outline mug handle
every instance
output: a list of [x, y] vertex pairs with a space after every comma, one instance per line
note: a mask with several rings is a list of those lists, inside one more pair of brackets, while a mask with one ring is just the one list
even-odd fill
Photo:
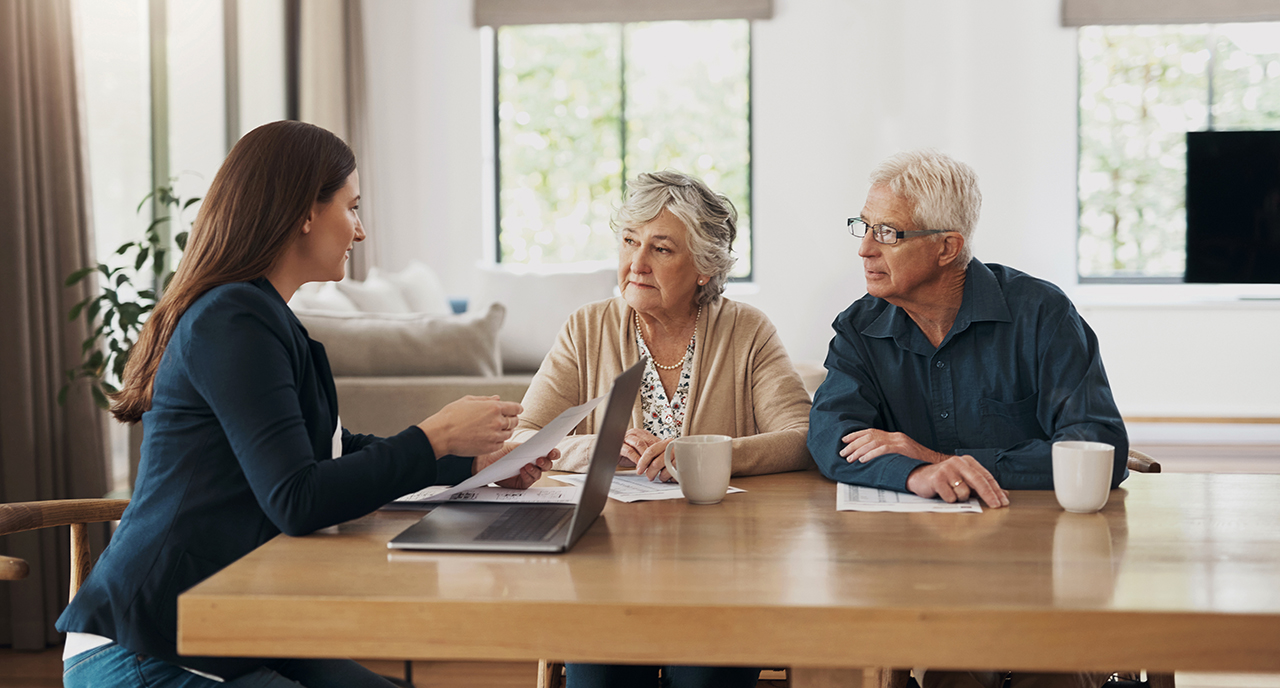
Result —
[[677, 442], [673, 441], [668, 443], [664, 450], [664, 460], [667, 470], [678, 483], [681, 480], [677, 469], [674, 462], [675, 457], [673, 449], [676, 443]]

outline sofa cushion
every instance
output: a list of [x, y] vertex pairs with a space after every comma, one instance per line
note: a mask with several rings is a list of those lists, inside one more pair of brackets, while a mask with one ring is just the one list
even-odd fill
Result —
[[378, 269], [372, 268], [364, 282], [347, 279], [337, 283], [337, 288], [364, 313], [414, 313], [398, 286], [382, 276]]
[[498, 336], [506, 311], [502, 304], [494, 304], [484, 311], [459, 315], [433, 316], [419, 314], [367, 313], [351, 313], [295, 309], [295, 313], [312, 338], [325, 346], [334, 376], [501, 375], [501, 360], [498, 347]]
[[290, 307], [295, 309], [352, 312], [359, 312], [359, 307], [340, 291], [335, 283], [330, 282], [320, 283], [313, 282], [305, 284], [298, 288], [289, 302]]
[[556, 271], [510, 266], [482, 268], [480, 289], [473, 303], [482, 305], [496, 302], [507, 306], [508, 317], [500, 335], [503, 369], [505, 373], [537, 371], [569, 316], [584, 304], [612, 297], [617, 281], [617, 266], [612, 263], [601, 263], [583, 269], [566, 271], [563, 266], [556, 266]]
[[454, 312], [443, 287], [435, 272], [421, 262], [413, 261], [405, 269], [395, 273], [378, 273], [376, 268], [370, 269], [370, 276], [379, 275], [396, 286], [412, 312], [436, 315], [448, 315]]

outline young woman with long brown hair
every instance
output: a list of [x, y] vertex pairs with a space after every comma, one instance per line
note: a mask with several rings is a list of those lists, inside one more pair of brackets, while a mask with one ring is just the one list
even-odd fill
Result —
[[[334, 385], [323, 347], [310, 339], [286, 304], [304, 282], [343, 279], [349, 249], [366, 236], [358, 217], [359, 183], [353, 152], [332, 133], [305, 123], [283, 121], [261, 126], [240, 139], [219, 170], [198, 214], [182, 263], [133, 348], [112, 412], [122, 421], [144, 423], [142, 458], [132, 500], [111, 543], [56, 625], [68, 634], [64, 680], [65, 686], [193, 686], [386, 687], [392, 684], [347, 660], [276, 660], [179, 656], [176, 649], [176, 596], [278, 534], [301, 535], [369, 513], [393, 499], [432, 484], [455, 484], [501, 455], [522, 407], [496, 398], [467, 397], [388, 439], [352, 434], [340, 428]], [[529, 465], [506, 485], [526, 488], [549, 466], [554, 454]]]

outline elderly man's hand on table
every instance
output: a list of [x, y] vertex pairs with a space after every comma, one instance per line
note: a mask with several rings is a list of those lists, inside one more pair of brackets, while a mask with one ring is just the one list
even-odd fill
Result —
[[932, 450], [919, 444], [903, 433], [893, 432], [872, 428], [868, 428], [845, 435], [841, 440], [847, 444], [840, 450], [840, 455], [850, 463], [856, 461], [865, 462], [887, 453], [894, 453], [918, 460], [933, 463], [939, 463], [947, 459], [947, 455]]
[[950, 456], [941, 462], [921, 466], [913, 470], [908, 477], [907, 489], [913, 493], [926, 498], [940, 497], [947, 502], [967, 501], [975, 492], [990, 509], [1009, 505], [1008, 493], [1002, 489], [992, 475], [972, 455]]

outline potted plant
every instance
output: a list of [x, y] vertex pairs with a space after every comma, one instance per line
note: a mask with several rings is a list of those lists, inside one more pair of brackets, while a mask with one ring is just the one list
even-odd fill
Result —
[[[182, 226], [181, 214], [200, 198], [181, 199], [171, 186], [160, 186], [143, 198], [138, 207], [138, 213], [153, 197], [167, 214], [152, 221], [139, 241], [125, 242], [114, 253], [122, 258], [122, 264], [114, 267], [104, 263], [78, 269], [66, 278], [65, 286], [73, 286], [97, 271], [104, 281], [100, 293], [76, 303], [68, 313], [69, 321], [84, 316], [91, 334], [82, 344], [82, 362], [67, 371], [67, 381], [59, 391], [58, 402], [64, 403], [70, 384], [81, 378], [89, 378], [91, 393], [96, 404], [103, 409], [109, 408], [108, 395], [116, 391], [130, 352], [147, 317], [154, 307], [173, 274], [161, 229], [173, 220]], [[188, 232], [184, 230], [172, 236], [172, 240], [179, 250], [185, 250]]]

